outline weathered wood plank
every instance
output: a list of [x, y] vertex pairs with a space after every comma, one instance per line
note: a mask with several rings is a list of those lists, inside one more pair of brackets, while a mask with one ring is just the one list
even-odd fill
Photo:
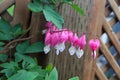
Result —
[[116, 17], [114, 17], [107, 23], [109, 23], [112, 28], [118, 21]]
[[118, 7], [118, 6], [114, 0], [108, 0], [112, 8], [118, 19], [120, 22], [120, 11]]
[[26, 29], [28, 27], [30, 18], [30, 10], [28, 8], [28, 3], [32, 0], [16, 0], [15, 7], [14, 17], [12, 23], [14, 25], [20, 23], [22, 24], [24, 29]]
[[6, 21], [10, 21], [10, 23], [13, 19], [13, 17], [6, 11], [5, 11], [1, 14], [1, 18], [5, 19]]
[[101, 41], [100, 49], [110, 64], [120, 79], [120, 70], [119, 66], [112, 55], [111, 54], [109, 50], [108, 50], [106, 46], [102, 41], [103, 40], [99, 40]]
[[103, 72], [97, 64], [95, 65], [96, 69], [96, 74], [100, 80], [108, 80], [106, 76], [105, 76]]
[[112, 30], [112, 29], [105, 19], [104, 15], [103, 18], [103, 27], [106, 32], [108, 35], [111, 41], [115, 47], [119, 54], [120, 54], [120, 45], [119, 40], [116, 35]]
[[[89, 30], [90, 31], [91, 31], [93, 35], [94, 33], [94, 36], [92, 35], [89, 36], [88, 39], [95, 38], [97, 37], [95, 35], [101, 35], [102, 29], [102, 21], [101, 14], [104, 14], [105, 0], [100, 0], [102, 1], [98, 0], [94, 0], [93, 2], [94, 2], [93, 10], [92, 13], [93, 11], [93, 16], [91, 17], [95, 16], [94, 17], [91, 21], [90, 23]], [[84, 67], [83, 80], [94, 80], [95, 74], [95, 70], [94, 67], [95, 69], [96, 60], [89, 61], [91, 60], [88, 58], [88, 54], [92, 54], [90, 52], [92, 51], [88, 50], [90, 49], [86, 50], [86, 53], [88, 53], [85, 57]], [[89, 64], [89, 68], [88, 66]]]
[[0, 4], [0, 14], [10, 7], [12, 5], [15, 3], [15, 0], [3, 0]]

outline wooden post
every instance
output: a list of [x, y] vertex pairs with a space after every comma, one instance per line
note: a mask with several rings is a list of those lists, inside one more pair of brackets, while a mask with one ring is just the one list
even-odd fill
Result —
[[[22, 24], [24, 29], [26, 29], [29, 25], [30, 16], [30, 12], [28, 8], [28, 3], [32, 0], [16, 0], [15, 4], [14, 17], [12, 23], [14, 25], [20, 23]], [[13, 0], [13, 1], [14, 1], [15, 0]]]
[[[93, 14], [92, 19], [90, 23], [89, 30], [90, 31], [92, 32], [90, 33], [94, 34], [89, 36], [88, 40], [92, 38], [97, 38], [97, 37], [93, 36], [94, 35], [98, 35], [98, 37], [99, 39], [100, 33], [101, 35], [102, 25], [102, 15], [104, 14], [105, 4], [105, 0], [94, 0], [93, 10], [91, 12], [92, 16]], [[92, 60], [88, 57], [92, 55], [90, 55], [91, 53], [91, 51], [88, 46], [87, 49], [84, 61], [84, 65], [83, 78], [82, 80], [94, 80], [95, 74], [96, 65], [95, 67], [96, 64], [96, 59], [91, 61]]]

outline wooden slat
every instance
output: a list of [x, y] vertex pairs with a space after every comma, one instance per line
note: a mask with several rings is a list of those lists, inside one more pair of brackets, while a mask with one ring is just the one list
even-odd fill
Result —
[[[104, 13], [105, 0], [95, 0], [91, 1], [94, 2], [93, 11], [92, 10], [93, 14], [92, 12], [93, 16], [91, 17], [93, 17], [91, 21], [90, 20], [89, 31], [90, 31], [94, 34], [96, 35], [100, 35], [102, 28], [102, 21], [101, 14], [105, 14]], [[96, 62], [96, 60], [91, 61], [91, 62], [90, 64], [90, 59], [89, 59], [87, 54], [85, 54], [84, 66], [83, 79], [84, 80], [93, 80], [95, 76], [95, 72], [94, 68], [95, 66], [94, 65]], [[90, 35], [88, 38], [88, 39], [95, 38], [95, 36]], [[87, 48], [86, 53], [90, 53], [91, 52], [89, 48], [87, 46], [88, 50]], [[88, 67], [89, 64], [89, 69]]]
[[120, 11], [118, 7], [118, 6], [114, 0], [108, 0], [112, 8], [118, 19], [120, 22]]
[[97, 64], [95, 64], [96, 66], [96, 74], [100, 80], [108, 80], [106, 76], [105, 76], [103, 72]]
[[22, 24], [24, 29], [26, 29], [28, 27], [30, 19], [30, 10], [28, 8], [28, 3], [32, 0], [16, 0], [15, 7], [14, 17], [12, 23], [12, 25], [17, 25], [15, 24], [21, 23]]
[[101, 41], [100, 49], [110, 64], [120, 79], [120, 70], [119, 66], [112, 55], [111, 54], [110, 52], [102, 41], [103, 40], [99, 40]]
[[109, 23], [112, 28], [114, 24], [115, 25], [118, 21], [116, 17], [114, 17], [107, 23]]
[[[103, 72], [106, 72], [111, 66], [108, 64], [107, 64], [102, 68]], [[116, 61], [120, 58], [120, 56], [118, 54], [114, 57]]]
[[10, 7], [12, 5], [15, 3], [15, 0], [3, 0], [0, 4], [0, 14]]
[[6, 21], [10, 21], [10, 23], [13, 19], [13, 17], [6, 11], [5, 11], [1, 14], [1, 18], [5, 19]]
[[116, 34], [119, 40], [120, 40], [120, 32]]
[[112, 30], [112, 29], [105, 19], [104, 15], [103, 18], [103, 27], [106, 32], [108, 35], [111, 41], [115, 47], [119, 54], [120, 54], [120, 43], [117, 37], [113, 31]]

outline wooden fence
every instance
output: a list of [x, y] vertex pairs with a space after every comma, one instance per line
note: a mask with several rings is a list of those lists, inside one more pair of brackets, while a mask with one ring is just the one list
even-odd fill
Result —
[[[90, 54], [90, 50], [87, 46], [85, 50], [86, 51], [84, 57], [80, 59], [77, 59], [76, 56], [70, 57], [70, 56], [67, 49], [64, 52], [58, 56], [56, 56], [54, 50], [50, 51], [52, 52], [47, 55], [41, 54], [32, 55], [32, 56], [36, 56], [39, 60], [40, 65], [45, 66], [49, 63], [53, 63], [57, 68], [59, 73], [59, 80], [66, 80], [70, 77], [78, 75], [81, 79], [82, 80], [120, 80], [120, 69], [119, 67], [120, 63], [119, 58], [120, 60], [120, 41], [119, 43], [120, 35], [120, 30], [119, 26], [118, 29], [114, 28], [115, 26], [120, 25], [119, 20], [120, 22], [120, 12], [119, 8], [120, 2], [119, 0], [108, 0], [108, 2], [105, 0], [76, 0], [73, 2], [77, 4], [85, 11], [86, 15], [87, 16], [80, 16], [68, 6], [64, 5], [59, 10], [59, 11], [63, 16], [65, 19], [65, 23], [64, 27], [66, 27], [71, 30], [75, 32], [84, 32], [88, 31], [95, 35], [98, 35], [98, 39], [99, 37], [101, 42], [100, 50], [98, 51], [99, 55], [98, 55], [97, 59], [91, 61]], [[44, 16], [40, 15], [41, 14], [32, 13], [28, 10], [27, 5], [28, 3], [32, 1], [33, 0], [3, 0], [0, 4], [0, 17], [6, 20], [11, 22], [11, 24], [16, 25], [14, 24], [20, 23], [22, 24], [24, 29], [29, 28], [27, 27], [33, 26], [33, 27], [27, 36], [34, 34], [36, 30], [43, 30], [44, 28], [45, 23]], [[44, 36], [40, 34], [38, 34], [35, 38], [30, 40], [32, 43], [38, 41], [43, 40]], [[14, 14], [10, 15], [8, 11], [7, 11], [13, 4], [14, 6]], [[92, 38], [96, 38], [92, 35], [87, 35], [87, 40], [91, 39]], [[71, 45], [68, 44], [67, 48]], [[106, 2], [106, 6], [105, 8], [105, 4]], [[117, 32], [114, 31], [117, 30]], [[105, 14], [104, 12], [105, 9]]]
[[94, 79], [97, 80], [120, 80], [120, 41], [119, 43], [120, 37], [120, 23], [119, 25], [120, 17], [120, 7], [119, 9], [120, 1], [118, 0], [107, 0], [105, 9], [105, 13], [106, 14], [102, 15], [102, 22], [103, 20], [102, 26], [102, 30], [100, 40], [101, 40], [101, 44], [99, 54], [94, 67], [95, 71]]

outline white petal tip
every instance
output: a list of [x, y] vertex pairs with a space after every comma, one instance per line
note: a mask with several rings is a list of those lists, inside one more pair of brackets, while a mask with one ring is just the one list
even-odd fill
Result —
[[84, 54], [83, 50], [78, 49], [76, 52], [77, 59], [78, 57], [80, 59], [83, 55]]
[[76, 51], [76, 48], [72, 46], [69, 48], [69, 52], [72, 57], [75, 53]]
[[49, 51], [50, 53], [50, 47], [49, 46], [45, 46], [44, 49], [44, 53], [47, 54], [48, 54]]

